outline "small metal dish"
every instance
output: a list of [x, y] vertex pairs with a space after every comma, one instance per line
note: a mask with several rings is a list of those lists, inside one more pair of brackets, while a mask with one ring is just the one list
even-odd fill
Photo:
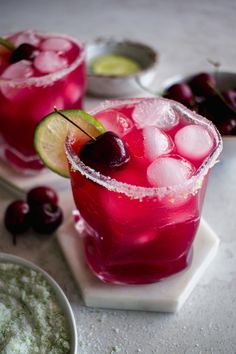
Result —
[[77, 346], [78, 348], [77, 339], [77, 332], [75, 319], [73, 314], [72, 309], [67, 298], [62, 290], [55, 280], [46, 272], [42, 269], [34, 264], [20, 257], [5, 253], [0, 253], [0, 263], [9, 263], [14, 264], [32, 269], [42, 274], [49, 284], [53, 289], [56, 297], [61, 308], [66, 318], [69, 327], [70, 337], [70, 343], [71, 347], [70, 354], [77, 354]]
[[[146, 82], [151, 82], [154, 77], [158, 60], [158, 53], [148, 45], [128, 40], [124, 40], [104, 39], [100, 38], [87, 45], [87, 72], [88, 84], [87, 89], [90, 94], [100, 97], [125, 97], [143, 91], [139, 83], [142, 79]], [[141, 66], [141, 70], [134, 74], [130, 74], [125, 76], [119, 76], [111, 75], [107, 76], [94, 74], [91, 69], [91, 63], [95, 58], [107, 54], [113, 54], [125, 56], [130, 58], [137, 62]]]

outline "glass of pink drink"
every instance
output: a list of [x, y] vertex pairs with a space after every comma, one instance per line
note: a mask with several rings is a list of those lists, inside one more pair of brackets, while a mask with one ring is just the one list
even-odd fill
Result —
[[85, 254], [89, 267], [102, 281], [113, 283], [142, 284], [154, 282], [183, 270], [191, 263], [193, 241], [198, 228], [209, 171], [216, 161], [222, 148], [222, 140], [216, 128], [206, 119], [190, 111], [179, 103], [161, 98], [135, 99], [108, 101], [90, 113], [100, 120], [105, 127], [120, 136], [127, 145], [131, 156], [129, 162], [118, 168], [96, 171], [82, 162], [78, 157], [80, 146], [68, 138], [65, 146], [70, 168], [70, 175], [74, 199], [81, 216], [80, 225], [83, 229], [83, 241]]
[[35, 126], [40, 119], [53, 110], [54, 105], [60, 109], [69, 108], [81, 108], [82, 102], [85, 91], [85, 54], [83, 45], [74, 39], [68, 36], [56, 34], [45, 34], [32, 31], [23, 31], [8, 36], [7, 38], [17, 47], [23, 43], [27, 43], [35, 46], [35, 51], [32, 59], [25, 59], [12, 63], [10, 58], [13, 52], [0, 45], [0, 153], [0, 157], [13, 167], [18, 170], [26, 174], [36, 174], [43, 166], [36, 153], [33, 140]]

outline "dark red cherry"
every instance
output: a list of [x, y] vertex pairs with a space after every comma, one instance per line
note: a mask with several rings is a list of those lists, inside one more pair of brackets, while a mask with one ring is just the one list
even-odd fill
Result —
[[172, 99], [183, 104], [188, 107], [191, 107], [193, 103], [193, 99], [194, 100], [192, 91], [188, 84], [184, 83], [177, 83], [168, 88], [164, 96], [165, 97], [171, 99]]
[[214, 76], [208, 73], [200, 73], [196, 75], [195, 75], [188, 83], [194, 94], [194, 95], [201, 96], [210, 96], [215, 94], [215, 90], [214, 89], [216, 86], [216, 82]]
[[112, 168], [121, 166], [129, 161], [130, 155], [127, 147], [121, 138], [111, 131], [107, 131], [96, 138], [96, 140], [91, 140], [83, 145], [79, 153], [80, 159], [87, 165], [95, 169], [100, 170], [104, 168]]
[[233, 112], [218, 95], [213, 95], [215, 96], [209, 96], [198, 105], [199, 113], [207, 118], [211, 120], [217, 125], [223, 122], [227, 119], [232, 117]]
[[218, 125], [219, 133], [220, 131], [221, 135], [233, 135], [236, 129], [236, 117], [234, 118], [229, 118], [227, 119], [223, 122], [219, 124]]
[[228, 91], [223, 91], [222, 94], [223, 97], [228, 104], [235, 110], [236, 110], [236, 91], [234, 90], [226, 90]]
[[59, 227], [63, 220], [63, 215], [62, 211], [60, 207], [54, 204], [46, 203], [42, 204], [40, 204], [32, 209], [30, 214], [31, 218], [31, 225], [35, 232], [40, 233], [46, 234], [50, 234], [52, 233]]
[[4, 224], [6, 228], [10, 233], [14, 235], [19, 234], [26, 232], [29, 228], [30, 226], [29, 217], [30, 213], [30, 209], [28, 203], [22, 200], [16, 200], [9, 205], [6, 210], [4, 218]]
[[26, 43], [23, 43], [15, 49], [12, 53], [9, 59], [10, 63], [15, 63], [19, 61], [24, 59], [27, 60], [33, 60], [38, 53], [38, 52], [37, 48], [30, 44]]
[[52, 188], [45, 186], [38, 186], [40, 187], [36, 187], [30, 190], [27, 195], [27, 201], [30, 206], [31, 207], [32, 207], [39, 204], [49, 203], [57, 205], [58, 201], [58, 197], [56, 193]]

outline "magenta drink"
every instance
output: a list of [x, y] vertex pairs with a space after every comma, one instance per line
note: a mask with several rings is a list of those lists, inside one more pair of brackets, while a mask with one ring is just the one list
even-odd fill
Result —
[[136, 99], [108, 101], [90, 113], [103, 123], [107, 130], [115, 132], [126, 144], [130, 153], [130, 160], [120, 168], [93, 169], [81, 161], [80, 156], [81, 142], [66, 140], [66, 153], [68, 158], [74, 199], [81, 216], [79, 223], [82, 228], [84, 249], [88, 264], [94, 273], [104, 282], [138, 284], [154, 282], [183, 270], [190, 264], [192, 255], [192, 244], [198, 228], [209, 171], [216, 161], [222, 148], [222, 140], [216, 128], [204, 118], [192, 112], [180, 104], [166, 99], [158, 98], [154, 99]]
[[[56, 34], [45, 34], [32, 31], [23, 31], [8, 36], [7, 38], [18, 48], [18, 52], [7, 49], [0, 45], [0, 157], [13, 167], [26, 174], [37, 173], [43, 166], [35, 152], [33, 140], [35, 126], [40, 119], [53, 110], [53, 107], [56, 106], [61, 109], [70, 108], [81, 108], [82, 102], [85, 91], [85, 55], [83, 45], [78, 42], [74, 39], [68, 36]], [[23, 44], [23, 48], [18, 47]]]

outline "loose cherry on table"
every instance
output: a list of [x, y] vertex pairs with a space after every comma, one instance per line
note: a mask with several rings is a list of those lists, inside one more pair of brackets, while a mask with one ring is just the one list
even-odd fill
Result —
[[13, 236], [13, 242], [15, 245], [16, 241], [16, 235], [26, 232], [30, 227], [30, 210], [29, 206], [27, 202], [23, 200], [16, 200], [9, 205], [6, 210], [4, 218], [4, 224], [6, 228]]
[[45, 186], [39, 186], [30, 190], [27, 195], [27, 200], [28, 204], [32, 207], [36, 205], [47, 203], [52, 203], [50, 204], [57, 205], [58, 203], [58, 197], [56, 193], [52, 188]]
[[59, 227], [63, 220], [63, 214], [61, 208], [57, 205], [58, 201], [58, 197], [56, 193], [52, 188], [45, 186], [41, 186], [33, 188], [29, 191], [26, 197], [27, 201], [23, 200], [17, 200], [11, 203], [7, 208], [5, 213], [4, 222], [6, 228], [13, 236], [13, 243], [16, 244], [16, 235], [24, 233], [32, 227], [34, 231], [40, 233], [51, 234]]
[[34, 231], [38, 233], [46, 234], [50, 234], [52, 233], [59, 227], [63, 220], [63, 216], [61, 208], [57, 205], [49, 203], [44, 203], [36, 206], [32, 209], [31, 214], [31, 225]]

